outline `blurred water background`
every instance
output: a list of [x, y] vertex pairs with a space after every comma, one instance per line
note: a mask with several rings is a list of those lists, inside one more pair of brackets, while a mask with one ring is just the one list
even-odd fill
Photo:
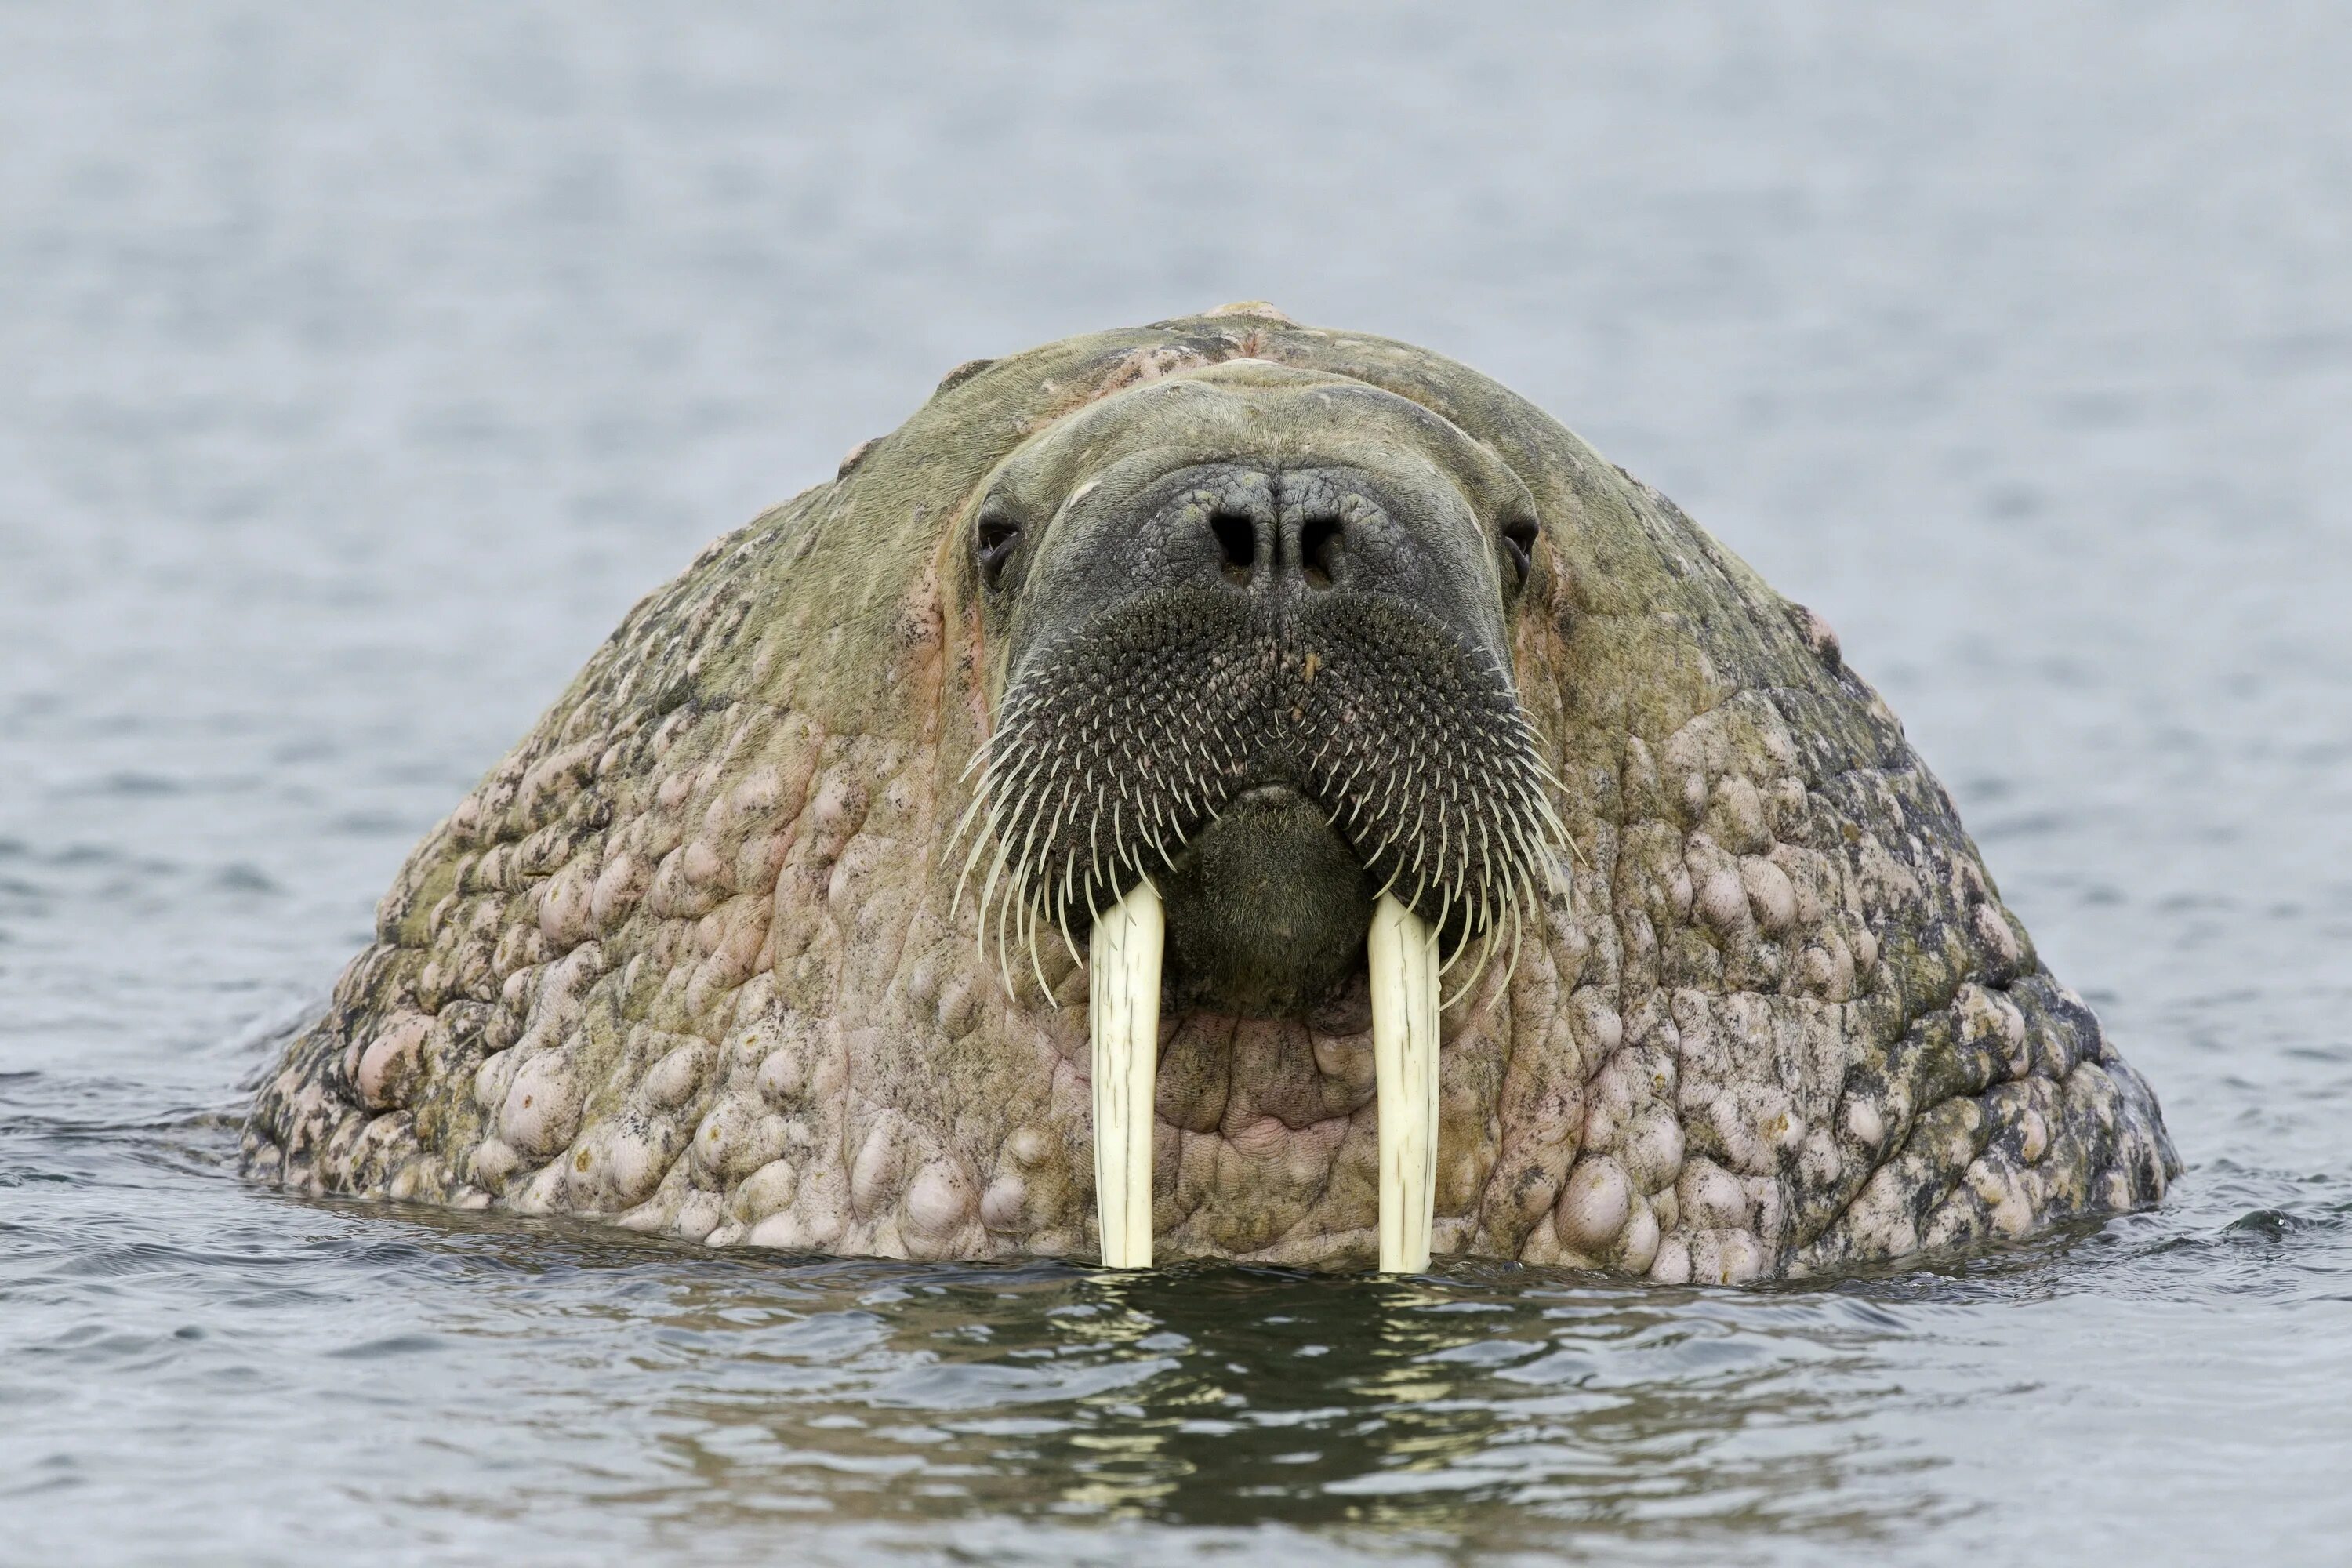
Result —
[[[2346, 1562], [2352, 1552], [2352, 28], [2340, 6], [2133, 4], [1050, 7], [263, 6], [191, 1], [0, 8], [0, 1563], [1497, 1562]], [[1563, 417], [1830, 620], [1956, 794], [2011, 904], [2159, 1091], [2189, 1171], [2163, 1211], [1963, 1263], [1824, 1286], [1694, 1293], [1492, 1268], [1412, 1284], [1208, 1269], [1146, 1279], [710, 1256], [579, 1227], [306, 1204], [245, 1187], [227, 1168], [240, 1084], [367, 934], [371, 907], [407, 847], [520, 733], [638, 594], [911, 411], [950, 364], [1061, 335], [1263, 296], [1304, 321], [1403, 336], [1480, 366]]]

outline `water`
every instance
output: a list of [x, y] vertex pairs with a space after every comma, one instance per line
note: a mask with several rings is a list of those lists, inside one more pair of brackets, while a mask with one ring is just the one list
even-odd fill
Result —
[[[2351, 36], [2331, 7], [2100, 6], [1482, 9], [1475, 25], [1334, 5], [1044, 11], [791, 9], [234, 7], [230, 5], [0, 12], [0, 1562], [1500, 1562], [1567, 1551], [1628, 1562], [2342, 1561], [2352, 1552], [2352, 621]], [[244, 1187], [226, 1168], [240, 1085], [352, 950], [404, 848], [512, 742], [641, 591], [906, 414], [961, 359], [1250, 296], [1466, 358], [1557, 411], [1831, 619], [1955, 791], [2011, 903], [2158, 1089], [2189, 1171], [2163, 1211], [1950, 1267], [1806, 1289], [1682, 1293], [1493, 1268], [1410, 1284], [1209, 1270], [1149, 1278], [713, 1257], [583, 1228], [302, 1203]]]

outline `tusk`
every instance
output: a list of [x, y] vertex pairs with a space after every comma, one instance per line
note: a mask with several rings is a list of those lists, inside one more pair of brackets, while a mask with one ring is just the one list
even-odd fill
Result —
[[1368, 936], [1378, 1109], [1380, 1268], [1382, 1272], [1419, 1273], [1430, 1267], [1433, 1229], [1438, 1096], [1439, 1013], [1437, 932], [1392, 895], [1383, 894], [1378, 901]]
[[1149, 880], [1141, 882], [1096, 919], [1089, 942], [1091, 1057], [1097, 1198], [1102, 1263], [1110, 1268], [1149, 1268], [1153, 1258], [1152, 1187], [1156, 1068], [1165, 919], [1162, 900]]

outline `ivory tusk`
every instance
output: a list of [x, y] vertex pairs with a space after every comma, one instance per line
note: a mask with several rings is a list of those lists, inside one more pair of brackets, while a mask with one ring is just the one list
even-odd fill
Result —
[[1435, 931], [1391, 894], [1381, 896], [1368, 934], [1378, 1116], [1380, 1268], [1382, 1272], [1425, 1272], [1432, 1258], [1438, 1097], [1439, 1027], [1439, 958]]
[[1097, 1216], [1102, 1262], [1106, 1267], [1141, 1268], [1152, 1264], [1155, 1091], [1165, 919], [1162, 900], [1149, 881], [1142, 881], [1097, 919], [1089, 940], [1091, 1061]]

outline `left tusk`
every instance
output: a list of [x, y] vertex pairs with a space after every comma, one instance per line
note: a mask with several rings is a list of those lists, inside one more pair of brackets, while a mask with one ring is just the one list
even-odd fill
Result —
[[1381, 896], [1368, 934], [1378, 1116], [1380, 1268], [1382, 1272], [1416, 1273], [1426, 1271], [1432, 1258], [1438, 1096], [1439, 1028], [1439, 960], [1436, 931], [1391, 894]]

